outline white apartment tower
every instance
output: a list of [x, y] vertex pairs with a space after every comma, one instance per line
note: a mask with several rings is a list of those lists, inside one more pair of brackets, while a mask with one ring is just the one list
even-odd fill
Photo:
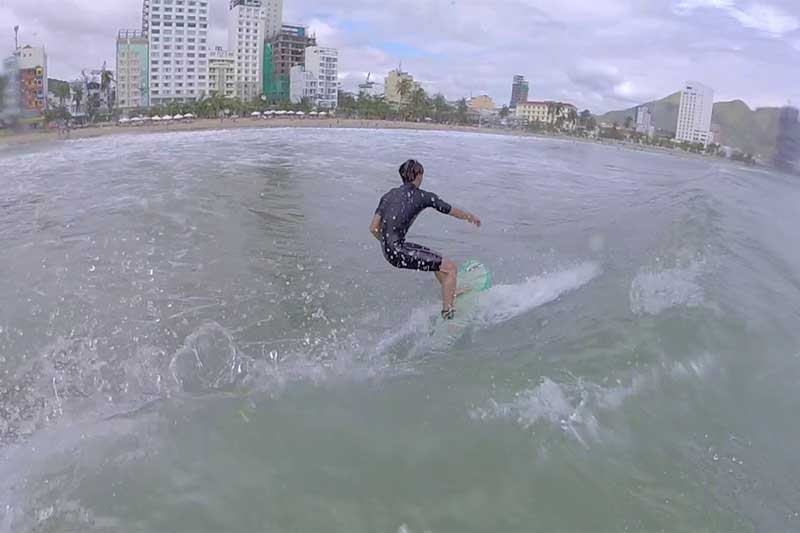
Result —
[[676, 133], [676, 140], [708, 145], [712, 140], [711, 124], [713, 111], [713, 89], [696, 82], [687, 82], [681, 93], [680, 103]]
[[317, 90], [316, 105], [322, 109], [335, 109], [338, 104], [338, 91], [339, 87], [338, 76], [338, 49], [315, 46], [305, 48], [305, 70], [312, 73], [317, 76]]
[[246, 101], [251, 100], [263, 92], [263, 69], [265, 40], [273, 38], [280, 30], [282, 23], [282, 0], [230, 0], [230, 7], [228, 33], [228, 49], [235, 52], [237, 83], [236, 91], [239, 98]]
[[208, 44], [207, 46], [209, 0], [144, 0], [142, 29], [148, 40], [149, 48], [149, 85], [151, 105], [161, 105], [172, 102], [187, 102], [196, 100], [208, 94]]
[[636, 126], [634, 130], [638, 133], [647, 135], [650, 137], [654, 137], [654, 127], [652, 119], [652, 114], [650, 110], [647, 106], [641, 106], [637, 108]]
[[140, 30], [120, 30], [117, 39], [116, 75], [117, 87], [116, 101], [119, 108], [124, 109], [144, 108], [149, 107], [149, 55], [148, 38]]
[[232, 98], [236, 96], [236, 68], [235, 53], [230, 51], [224, 50], [220, 47], [217, 47], [209, 52], [209, 94]]

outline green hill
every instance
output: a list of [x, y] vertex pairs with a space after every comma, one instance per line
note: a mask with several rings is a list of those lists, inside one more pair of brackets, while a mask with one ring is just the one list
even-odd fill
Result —
[[[643, 104], [649, 108], [656, 128], [668, 131], [675, 132], [675, 127], [677, 123], [678, 112], [680, 100], [680, 91], [661, 99]], [[616, 122], [620, 125], [624, 124], [627, 117], [629, 117], [635, 122], [637, 106], [629, 109], [617, 111], [612, 111], [596, 118], [598, 122], [606, 122], [611, 123]]]
[[[760, 108], [752, 111], [741, 99], [728, 102], [718, 102], [714, 104], [712, 122], [721, 126], [721, 144], [754, 154], [763, 160], [772, 161], [778, 150], [778, 139], [781, 133], [781, 108]], [[680, 93], [674, 93], [662, 99], [642, 104], [650, 108], [656, 129], [675, 133], [680, 97]], [[616, 122], [622, 126], [628, 116], [636, 118], [636, 106], [625, 110], [613, 111], [597, 117], [598, 122]]]

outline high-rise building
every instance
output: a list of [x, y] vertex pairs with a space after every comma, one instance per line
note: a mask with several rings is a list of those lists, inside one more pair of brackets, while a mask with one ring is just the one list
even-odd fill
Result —
[[117, 92], [116, 96], [117, 106], [121, 109], [145, 108], [149, 106], [149, 39], [141, 30], [121, 30], [118, 34], [117, 40], [116, 53]]
[[21, 92], [21, 109], [24, 115], [42, 115], [47, 109], [48, 82], [47, 71], [47, 56], [44, 47], [34, 47], [27, 45], [17, 50], [16, 54], [19, 71], [19, 80]]
[[142, 29], [148, 40], [150, 61], [149, 74], [150, 105], [161, 105], [171, 102], [183, 102], [194, 101], [208, 94], [208, 47], [207, 43], [208, 27], [208, 0], [144, 0]]
[[468, 108], [474, 111], [485, 112], [491, 112], [495, 111], [496, 107], [494, 102], [489, 95], [480, 95], [475, 97], [471, 97], [467, 102]]
[[280, 32], [282, 16], [282, 0], [230, 0], [229, 24], [228, 29], [228, 49], [235, 52], [236, 57], [237, 95], [244, 100], [250, 100], [263, 93], [264, 73], [264, 49], [265, 41]]
[[538, 124], [542, 125], [555, 126], [561, 129], [573, 130], [576, 126], [577, 120], [577, 108], [573, 105], [568, 103], [549, 101], [533, 101], [531, 102], [518, 102], [515, 112], [515, 116], [519, 119], [529, 124]]
[[292, 103], [297, 104], [301, 103], [305, 98], [313, 107], [317, 107], [318, 85], [318, 79], [316, 73], [306, 70], [306, 67], [302, 65], [296, 65], [291, 68], [290, 73], [290, 99]]
[[528, 101], [529, 93], [529, 83], [526, 81], [524, 76], [516, 75], [513, 77], [511, 101], [509, 107], [512, 108], [516, 108], [518, 103]]
[[713, 89], [696, 82], [687, 82], [681, 94], [677, 125], [676, 140], [708, 145], [712, 139], [711, 125], [713, 110]]
[[16, 54], [4, 59], [2, 63], [2, 71], [6, 78], [6, 83], [2, 95], [3, 104], [0, 108], [0, 121], [6, 121], [11, 122], [20, 116], [22, 94], [21, 94], [19, 62]]
[[647, 135], [651, 137], [654, 135], [654, 127], [652, 119], [652, 114], [650, 110], [647, 106], [641, 106], [637, 108], [636, 122], [635, 131], [638, 133]]
[[291, 69], [296, 66], [305, 66], [305, 54], [306, 48], [317, 45], [315, 35], [308, 33], [307, 28], [293, 25], [283, 25], [279, 33], [265, 42], [263, 69], [264, 74], [263, 87], [263, 93], [269, 102], [276, 103], [290, 101], [290, 77]]
[[236, 73], [236, 54], [232, 51], [225, 50], [221, 47], [217, 47], [209, 53], [209, 94], [227, 97], [236, 97], [237, 78]]
[[785, 106], [781, 108], [778, 123], [778, 134], [776, 140], [776, 153], [773, 161], [778, 169], [788, 172], [800, 172], [800, 112], [797, 108], [789, 106]]
[[[389, 72], [385, 80], [385, 86], [384, 93], [386, 101], [393, 105], [398, 106], [408, 102], [412, 93], [420, 86], [414, 79], [412, 75], [398, 68]], [[400, 91], [402, 80], [407, 80], [411, 90], [408, 95], [402, 96]]]
[[305, 56], [305, 66], [298, 65], [292, 68], [290, 74], [290, 93], [293, 103], [299, 103], [304, 98], [309, 98], [313, 106], [322, 109], [335, 109], [338, 104], [338, 50], [330, 48], [316, 47], [306, 47]]

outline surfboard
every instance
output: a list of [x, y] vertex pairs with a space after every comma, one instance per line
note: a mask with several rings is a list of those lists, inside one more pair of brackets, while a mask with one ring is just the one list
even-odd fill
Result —
[[448, 348], [458, 340], [463, 334], [476, 315], [481, 294], [492, 287], [492, 276], [487, 267], [477, 260], [471, 259], [461, 265], [458, 272], [458, 290], [466, 289], [464, 293], [458, 296], [455, 301], [456, 316], [451, 320], [443, 320], [440, 315], [436, 317], [430, 338], [430, 346], [432, 350], [437, 351]]

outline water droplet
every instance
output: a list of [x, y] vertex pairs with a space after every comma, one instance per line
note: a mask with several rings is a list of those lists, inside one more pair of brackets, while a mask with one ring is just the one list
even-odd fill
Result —
[[96, 269], [95, 265], [91, 265], [89, 269], [89, 272], [95, 272], [96, 270]]
[[718, 454], [714, 454], [713, 457], [713, 459], [716, 463], [719, 459], [719, 458]]

